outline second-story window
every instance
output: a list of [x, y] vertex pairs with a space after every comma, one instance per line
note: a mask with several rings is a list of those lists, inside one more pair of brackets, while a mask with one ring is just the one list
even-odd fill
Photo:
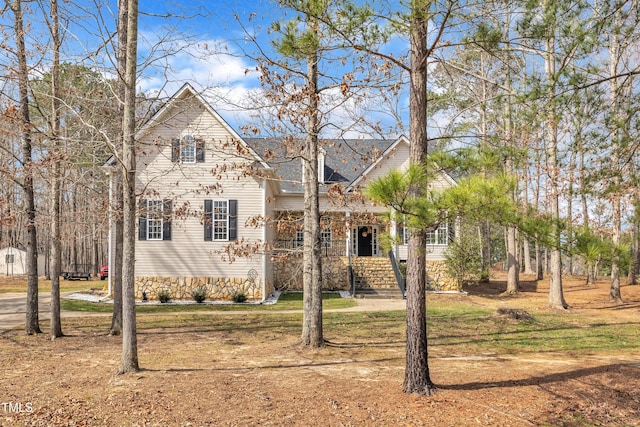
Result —
[[192, 135], [186, 135], [182, 137], [180, 148], [180, 160], [184, 163], [196, 163], [196, 142]]
[[191, 135], [185, 135], [180, 138], [174, 138], [171, 143], [171, 159], [174, 163], [179, 162], [185, 164], [190, 164], [205, 162], [205, 147], [204, 140], [199, 138], [194, 137]]

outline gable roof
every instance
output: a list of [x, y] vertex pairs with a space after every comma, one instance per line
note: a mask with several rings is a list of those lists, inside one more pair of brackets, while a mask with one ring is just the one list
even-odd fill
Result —
[[191, 98], [195, 99], [203, 105], [207, 112], [213, 116], [235, 140], [239, 141], [242, 146], [248, 149], [251, 156], [265, 168], [269, 168], [269, 166], [260, 155], [258, 155], [252, 147], [246, 144], [245, 140], [220, 116], [204, 98], [201, 94], [196, 91], [189, 83], [185, 83], [170, 99], [166, 101], [163, 106], [137, 131], [136, 138], [141, 138], [144, 134], [148, 132], [156, 125], [161, 122], [174, 104], [179, 100]]
[[[341, 183], [346, 187], [350, 187], [372, 163], [376, 162], [394, 141], [385, 139], [323, 139], [320, 144], [325, 156], [324, 167], [325, 184]], [[284, 143], [282, 139], [276, 138], [246, 138], [245, 141], [259, 154], [263, 156], [280, 178], [279, 184], [282, 191], [286, 193], [303, 193], [303, 187], [301, 183], [302, 167], [301, 153], [303, 144], [303, 140], [295, 140]], [[328, 185], [320, 185], [320, 192], [326, 192]]]

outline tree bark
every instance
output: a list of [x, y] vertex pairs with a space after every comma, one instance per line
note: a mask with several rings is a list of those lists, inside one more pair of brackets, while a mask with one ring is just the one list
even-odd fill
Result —
[[[559, 196], [559, 169], [557, 157], [558, 145], [557, 113], [554, 99], [555, 95], [556, 74], [555, 57], [555, 31], [553, 27], [549, 32], [549, 38], [545, 40], [545, 72], [549, 89], [548, 95], [550, 100], [546, 117], [547, 151], [549, 186], [549, 194], [548, 199], [551, 215], [554, 221], [552, 232], [553, 243], [551, 247], [549, 304], [551, 308], [566, 309], [568, 306], [564, 299], [562, 284], [562, 264], [560, 248], [561, 244], [561, 232], [559, 224], [560, 219]], [[550, 6], [550, 0], [545, 0], [544, 5], [546, 11]]]
[[518, 275], [519, 269], [519, 263], [517, 255], [517, 249], [516, 228], [512, 226], [507, 226], [507, 233], [507, 283], [506, 294], [514, 294], [518, 292], [519, 288], [519, 279]]
[[[318, 166], [318, 128], [319, 124], [318, 109], [318, 54], [316, 49], [307, 55], [307, 99], [305, 151], [304, 161], [305, 165], [304, 176], [304, 240], [303, 263], [303, 324], [301, 340], [302, 344], [313, 347], [319, 347], [324, 345], [322, 318], [322, 272], [320, 226]], [[310, 29], [316, 37], [320, 36], [316, 17], [310, 17]]]
[[135, 249], [136, 227], [136, 211], [137, 207], [135, 191], [136, 164], [135, 139], [135, 110], [136, 92], [138, 0], [128, 0], [127, 8], [128, 12], [127, 26], [126, 71], [124, 78], [125, 89], [123, 125], [123, 208], [124, 235], [123, 244], [123, 308], [122, 353], [121, 362], [118, 373], [122, 374], [139, 371], [137, 344], [136, 315], [135, 306]]
[[610, 179], [613, 183], [612, 206], [612, 242], [611, 275], [609, 295], [610, 301], [618, 303], [622, 302], [620, 287], [620, 256], [619, 251], [622, 232], [621, 222], [622, 213], [620, 188], [622, 168], [620, 164], [621, 136], [621, 131], [617, 121], [627, 119], [621, 107], [621, 100], [622, 94], [620, 80], [614, 76], [618, 74], [621, 51], [621, 36], [618, 32], [622, 22], [619, 11], [616, 11], [614, 21], [616, 28], [609, 36], [609, 54], [610, 58], [609, 69], [611, 78], [609, 91], [610, 97], [610, 104], [613, 127], [611, 134], [611, 155], [612, 169], [614, 176]]
[[[406, 345], [406, 364], [403, 388], [404, 392], [431, 395], [436, 389], [430, 378], [428, 362], [426, 315], [426, 232], [422, 229], [410, 228], [409, 233], [407, 267], [406, 278], [407, 282]], [[427, 122], [427, 68], [428, 50], [427, 46], [428, 24], [428, 3], [413, 2], [410, 35], [411, 63], [409, 104], [410, 112], [410, 164], [421, 165], [426, 158], [428, 149]], [[415, 186], [411, 190], [411, 196], [418, 197], [423, 196], [423, 188]]]
[[22, 4], [20, 0], [15, 0], [9, 5], [14, 15], [15, 22], [16, 52], [18, 64], [18, 78], [20, 110], [20, 121], [22, 136], [21, 142], [22, 164], [24, 180], [22, 184], [25, 198], [27, 239], [25, 264], [27, 276], [27, 292], [25, 333], [29, 335], [41, 333], [39, 325], [38, 299], [37, 240], [35, 220], [36, 214], [33, 177], [34, 173], [34, 166], [32, 156], [32, 140], [28, 86], [29, 82], [29, 71], [27, 65], [27, 55], [25, 43], [25, 34], [23, 17]]
[[[113, 304], [112, 320], [109, 335], [116, 336], [122, 334], [123, 312], [122, 302], [123, 252], [123, 241], [124, 237], [123, 228], [123, 210], [124, 206], [123, 195], [123, 181], [122, 174], [119, 169], [112, 175], [113, 193], [113, 200], [110, 201], [113, 218], [113, 224], [114, 236], [109, 236], [113, 241], [112, 251], [109, 261], [109, 278], [111, 285]], [[118, 0], [118, 44], [117, 59], [119, 79], [117, 92], [120, 99], [119, 110], [120, 116], [124, 118], [124, 101], [126, 94], [126, 87], [124, 83], [124, 77], [126, 73], [127, 55], [127, 34], [128, 12], [127, 0]], [[118, 158], [122, 153], [118, 147], [123, 145], [124, 134], [121, 125], [118, 137], [118, 143], [114, 144], [114, 155]]]
[[61, 183], [60, 122], [59, 68], [60, 58], [60, 46], [58, 8], [58, 0], [51, 0], [50, 4], [51, 18], [51, 32], [53, 43], [53, 63], [51, 73], [52, 115], [52, 133], [51, 138], [54, 149], [52, 186], [51, 191], [51, 274], [51, 309], [50, 336], [52, 340], [63, 336], [61, 321], [60, 306], [61, 246], [61, 208], [60, 204], [61, 194]]
[[638, 209], [638, 202], [637, 199], [634, 203], [634, 214], [632, 218], [632, 226], [633, 228], [632, 233], [631, 256], [627, 280], [628, 285], [636, 285], [637, 283], [638, 260], [639, 254], [639, 244], [638, 240], [639, 238], [638, 234], [639, 228], [637, 207]]

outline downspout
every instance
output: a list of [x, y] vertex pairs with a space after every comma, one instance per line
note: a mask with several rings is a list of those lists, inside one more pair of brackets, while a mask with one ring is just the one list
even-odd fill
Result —
[[[107, 259], [109, 271], [114, 264], [112, 258], [112, 233], [114, 225], [113, 222], [113, 175], [111, 170], [108, 170], [107, 172], [109, 176], [109, 209], [108, 220], [109, 224], [108, 235], [108, 255]], [[112, 276], [110, 272], [107, 276], [107, 297], [112, 297]]]
[[348, 278], [350, 281], [351, 295], [355, 298], [355, 281], [352, 264], [352, 255], [351, 250], [352, 246], [351, 241], [351, 232], [350, 211], [345, 211], [346, 219], [346, 251], [348, 259]]
[[[265, 245], [262, 258], [262, 299], [263, 304], [267, 297], [266, 292], [267, 268], [267, 228], [266, 224], [263, 224], [262, 233], [262, 240], [264, 245]], [[262, 189], [262, 214], [263, 222], [266, 218], [266, 210], [267, 198], [266, 189], [268, 184], [266, 178], [263, 178]]]

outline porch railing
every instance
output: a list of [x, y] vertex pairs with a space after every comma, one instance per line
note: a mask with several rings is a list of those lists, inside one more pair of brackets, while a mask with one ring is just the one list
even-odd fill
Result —
[[[346, 256], [346, 240], [331, 240], [329, 241], [322, 241], [320, 250], [321, 252], [321, 256]], [[274, 251], [285, 251], [295, 253], [302, 253], [303, 247], [303, 242], [295, 239], [280, 239], [274, 241], [273, 248]]]

